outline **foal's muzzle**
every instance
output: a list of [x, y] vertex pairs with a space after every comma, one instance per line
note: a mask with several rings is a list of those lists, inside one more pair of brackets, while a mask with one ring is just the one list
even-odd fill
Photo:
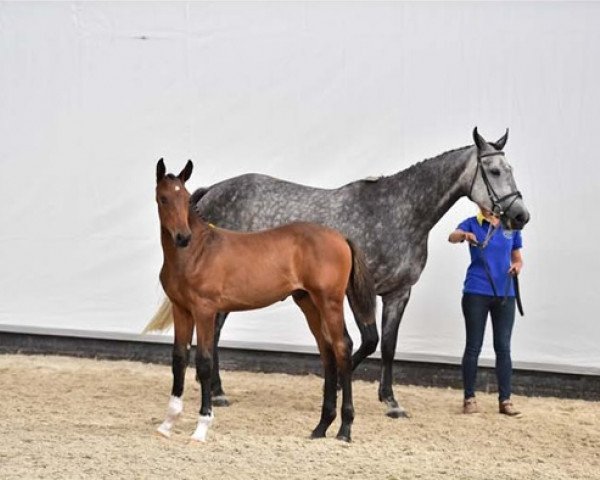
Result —
[[188, 246], [190, 242], [191, 238], [191, 234], [187, 234], [177, 233], [175, 236], [175, 243], [178, 248], [184, 248]]

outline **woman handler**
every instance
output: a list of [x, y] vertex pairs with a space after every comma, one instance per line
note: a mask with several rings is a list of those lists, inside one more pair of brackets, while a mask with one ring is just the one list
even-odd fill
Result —
[[522, 243], [520, 231], [504, 230], [498, 218], [485, 209], [481, 209], [477, 216], [465, 219], [449, 237], [451, 243], [469, 242], [471, 260], [464, 283], [462, 305], [466, 329], [466, 344], [462, 361], [462, 370], [464, 390], [463, 412], [468, 414], [479, 412], [475, 397], [475, 389], [478, 359], [482, 346], [488, 313], [490, 314], [493, 328], [493, 343], [496, 356], [496, 371], [499, 393], [499, 413], [517, 417], [520, 413], [514, 407], [511, 401], [511, 387], [512, 365], [510, 350], [510, 344], [515, 315], [515, 294], [512, 276], [518, 275], [522, 267], [521, 247]]

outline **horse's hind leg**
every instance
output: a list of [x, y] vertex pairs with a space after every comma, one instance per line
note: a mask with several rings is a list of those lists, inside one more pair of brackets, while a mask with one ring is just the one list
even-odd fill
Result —
[[324, 388], [322, 409], [320, 421], [316, 428], [311, 432], [311, 438], [322, 438], [326, 436], [326, 431], [334, 420], [336, 416], [337, 390], [337, 372], [334, 353], [329, 343], [325, 340], [321, 326], [321, 320], [319, 312], [310, 298], [304, 291], [293, 295], [294, 300], [302, 310], [307, 320], [309, 327], [315, 338], [319, 349], [324, 371]]
[[381, 377], [379, 391], [379, 400], [386, 403], [387, 407], [386, 415], [392, 418], [408, 417], [407, 413], [401, 405], [395, 400], [392, 388], [392, 373], [394, 356], [396, 348], [399, 327], [405, 308], [410, 296], [410, 289], [406, 289], [389, 295], [383, 298], [383, 308], [381, 342]]
[[354, 406], [352, 400], [352, 341], [344, 323], [343, 304], [341, 300], [339, 304], [327, 301], [328, 305], [322, 306], [321, 315], [323, 322], [322, 328], [326, 331], [330, 341], [336, 365], [336, 369], [342, 390], [342, 423], [336, 437], [340, 440], [347, 442], [351, 440], [352, 423], [354, 422]]
[[211, 390], [213, 406], [229, 406], [229, 401], [223, 389], [220, 374], [218, 345], [220, 338], [220, 334], [226, 320], [228, 313], [219, 312], [216, 317], [215, 324], [215, 329], [213, 349], [213, 367], [211, 381]]
[[173, 311], [175, 331], [175, 338], [172, 356], [172, 366], [173, 382], [170, 400], [168, 405], [166, 417], [162, 424], [157, 429], [158, 433], [166, 437], [170, 437], [172, 428], [175, 422], [180, 415], [183, 409], [182, 395], [184, 389], [185, 371], [189, 361], [189, 353], [193, 332], [193, 322], [190, 315], [175, 305], [173, 305]]
[[351, 442], [351, 429], [354, 418], [354, 411], [352, 395], [352, 361], [351, 357], [352, 345], [352, 341], [344, 326], [344, 336], [342, 341], [334, 342], [334, 352], [336, 359], [338, 373], [342, 389], [341, 425], [336, 437], [340, 440]]
[[333, 353], [336, 373], [339, 377], [342, 389], [341, 427], [337, 435], [338, 439], [349, 442], [351, 438], [351, 429], [354, 418], [354, 410], [352, 396], [352, 362], [351, 357], [352, 343], [345, 327], [343, 312], [343, 295], [338, 299], [334, 294], [330, 297], [323, 295], [315, 295], [314, 303], [320, 314], [321, 322], [321, 329], [326, 342]]
[[376, 324], [373, 323], [366, 325], [357, 319], [356, 323], [359, 329], [361, 336], [361, 345], [352, 357], [352, 366], [353, 370], [357, 368], [359, 364], [376, 350], [379, 339]]

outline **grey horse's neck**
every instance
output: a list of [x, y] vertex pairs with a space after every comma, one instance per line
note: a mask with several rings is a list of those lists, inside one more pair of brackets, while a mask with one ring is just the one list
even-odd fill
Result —
[[454, 204], [463, 196], [468, 195], [468, 184], [473, 164], [472, 160], [473, 146], [448, 151], [437, 156], [423, 161], [384, 179], [386, 187], [398, 193], [395, 203], [391, 208], [396, 209], [404, 221], [414, 229], [429, 231]]

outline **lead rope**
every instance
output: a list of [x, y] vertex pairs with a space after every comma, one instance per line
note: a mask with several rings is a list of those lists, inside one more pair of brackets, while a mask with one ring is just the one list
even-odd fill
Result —
[[[491, 285], [493, 291], [494, 297], [499, 297], [487, 260], [484, 254], [484, 251], [499, 227], [494, 227], [490, 222], [489, 227], [483, 242], [478, 242], [474, 245], [480, 250], [480, 254], [485, 272]], [[510, 287], [510, 280], [514, 280], [516, 302], [520, 315], [524, 316], [522, 304], [520, 296], [520, 292], [518, 280], [518, 277], [507, 274], [507, 276], [504, 287], [504, 295], [501, 302], [502, 306], [506, 303]]]
[[495, 283], [492, 277], [488, 263], [484, 253], [485, 248], [487, 247], [493, 236], [497, 231], [497, 227], [493, 226], [491, 222], [489, 224], [488, 230], [484, 239], [482, 242], [477, 242], [475, 246], [480, 250], [480, 257], [481, 257], [485, 272], [491, 285], [493, 291], [494, 297], [498, 297], [498, 292], [496, 288]]

